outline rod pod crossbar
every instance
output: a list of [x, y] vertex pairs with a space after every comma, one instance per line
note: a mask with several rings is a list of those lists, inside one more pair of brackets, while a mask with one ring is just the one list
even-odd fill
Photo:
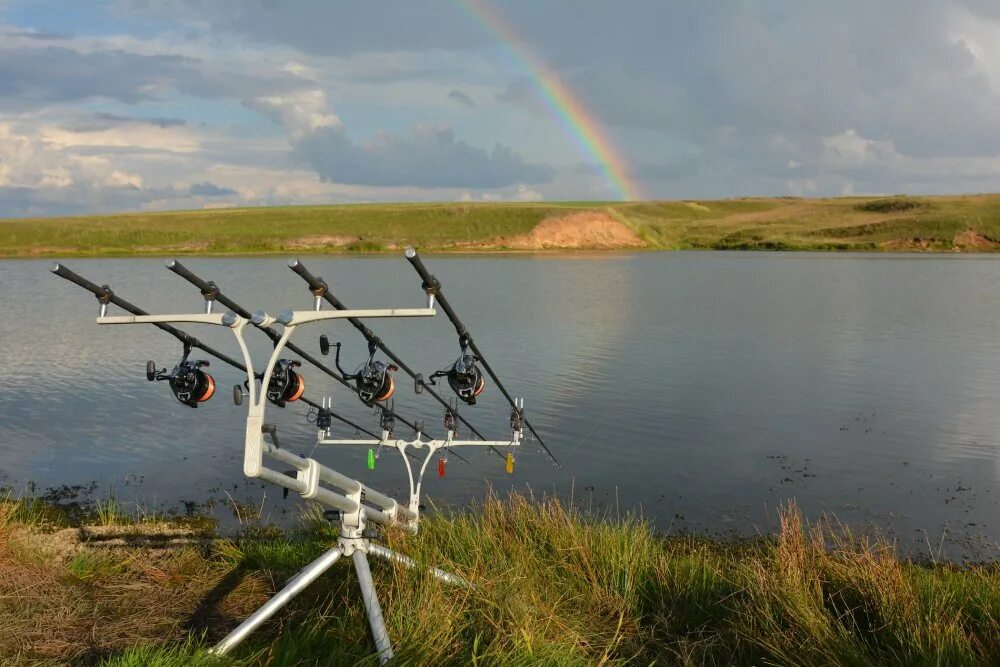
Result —
[[[285, 347], [298, 327], [328, 320], [358, 318], [430, 317], [436, 314], [429, 300], [428, 307], [405, 309], [315, 311], [284, 311], [274, 318], [260, 310], [248, 319], [233, 311], [220, 314], [209, 312], [153, 316], [114, 296], [110, 288], [97, 286], [57, 263], [50, 270], [92, 292], [101, 303], [98, 325], [150, 324], [243, 370], [247, 377], [248, 398], [244, 448], [244, 475], [288, 489], [333, 510], [340, 531], [336, 546], [305, 567], [284, 588], [222, 640], [212, 651], [221, 654], [229, 651], [346, 554], [350, 555], [356, 569], [380, 662], [386, 663], [393, 654], [368, 567], [367, 553], [409, 567], [416, 567], [414, 560], [373, 543], [365, 529], [369, 522], [416, 534], [419, 526], [421, 483], [429, 462], [437, 450], [461, 446], [484, 446], [507, 447], [510, 462], [510, 448], [520, 446], [523, 436], [521, 424], [513, 424], [510, 441], [460, 441], [450, 429], [444, 439], [425, 440], [419, 430], [412, 441], [394, 439], [390, 431], [383, 429], [381, 437], [370, 440], [332, 440], [319, 433], [319, 444], [370, 444], [398, 449], [410, 480], [410, 498], [404, 504], [309, 457], [303, 457], [279, 446], [275, 428], [263, 421], [267, 403], [266, 390]], [[179, 322], [227, 327], [234, 336], [243, 356], [243, 364], [198, 343], [197, 339], [173, 326]], [[248, 323], [261, 327], [282, 326], [282, 331], [262, 372], [257, 374], [244, 337]], [[431, 574], [452, 585], [469, 585], [463, 578], [431, 567]], [[408, 449], [428, 451], [417, 473], [410, 464]], [[289, 474], [264, 466], [265, 457], [293, 468]], [[109, 303], [123, 308], [129, 315], [107, 315]]]

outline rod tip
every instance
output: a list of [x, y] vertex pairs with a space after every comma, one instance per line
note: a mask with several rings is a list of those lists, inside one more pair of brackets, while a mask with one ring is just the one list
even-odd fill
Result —
[[300, 263], [298, 259], [290, 259], [287, 263], [288, 267], [292, 269], [298, 267]]
[[54, 262], [50, 264], [49, 268], [50, 272], [56, 273], [62, 268], [60, 264], [58, 262]]
[[165, 267], [169, 269], [172, 269], [177, 266], [178, 262], [174, 259], [172, 259], [167, 262], [166, 261]]
[[410, 259], [415, 258], [417, 253], [415, 248], [412, 246], [408, 246], [405, 250], [405, 254], [406, 258]]

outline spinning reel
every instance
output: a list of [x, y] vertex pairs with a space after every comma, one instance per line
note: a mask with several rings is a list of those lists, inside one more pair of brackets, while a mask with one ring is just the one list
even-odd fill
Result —
[[[373, 360], [377, 349], [377, 340], [371, 339], [368, 346], [369, 359], [352, 374], [347, 373], [339, 364], [341, 346], [339, 342], [333, 344], [336, 348], [335, 363], [345, 380], [354, 382], [356, 391], [361, 401], [369, 407], [373, 407], [376, 403], [388, 400], [393, 394], [395, 390], [395, 381], [391, 373], [399, 370], [396, 365]], [[331, 346], [327, 335], [321, 335], [320, 340], [320, 350], [323, 355], [328, 355]]]
[[153, 360], [147, 361], [146, 372], [147, 381], [168, 381], [170, 389], [179, 402], [192, 408], [197, 408], [199, 403], [209, 400], [215, 392], [215, 382], [213, 376], [200, 369], [210, 365], [208, 360], [187, 360], [192, 348], [190, 344], [185, 343], [182, 358], [169, 374], [165, 368], [158, 370]]
[[485, 378], [482, 371], [476, 364], [481, 359], [468, 351], [469, 339], [463, 336], [460, 340], [461, 348], [461, 355], [448, 369], [437, 371], [428, 378], [428, 383], [432, 385], [436, 384], [435, 378], [446, 377], [449, 385], [458, 398], [469, 405], [475, 405], [477, 396], [485, 390]]
[[293, 402], [299, 400], [304, 393], [305, 385], [304, 376], [292, 369], [301, 366], [301, 362], [287, 359], [279, 359], [274, 368], [266, 392], [267, 399], [279, 407], [284, 407], [287, 402]]

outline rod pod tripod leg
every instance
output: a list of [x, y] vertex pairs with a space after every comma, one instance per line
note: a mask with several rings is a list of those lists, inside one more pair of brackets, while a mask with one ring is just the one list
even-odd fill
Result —
[[343, 547], [340, 543], [309, 564], [287, 583], [285, 587], [244, 621], [215, 646], [211, 649], [212, 653], [224, 655], [242, 641], [252, 632], [288, 603], [298, 594], [336, 563], [344, 554]]
[[380, 664], [385, 664], [394, 657], [384, 619], [375, 589], [368, 561], [364, 551], [359, 549], [354, 551], [352, 555], [364, 604], [378, 655]]
[[[341, 559], [348, 552], [352, 557], [380, 664], [385, 664], [394, 656], [384, 619], [375, 589], [367, 557], [368, 553], [413, 569], [418, 567], [417, 563], [409, 557], [368, 541], [354, 538], [341, 538], [337, 545], [306, 566], [267, 602], [252, 614], [211, 649], [211, 653], [223, 655], [229, 652]], [[449, 584], [461, 587], [470, 586], [469, 582], [457, 575], [446, 572], [435, 567], [429, 567], [430, 574]]]

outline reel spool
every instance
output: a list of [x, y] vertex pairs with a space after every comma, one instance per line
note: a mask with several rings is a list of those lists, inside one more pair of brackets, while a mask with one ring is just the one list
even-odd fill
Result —
[[[335, 363], [345, 380], [354, 382], [356, 392], [360, 400], [368, 407], [372, 407], [377, 403], [385, 402], [392, 397], [395, 391], [395, 379], [391, 374], [399, 369], [396, 365], [373, 360], [377, 349], [377, 344], [373, 339], [369, 344], [369, 359], [357, 369], [355, 373], [348, 373], [341, 367], [340, 360], [341, 343], [337, 342], [333, 345], [336, 349]], [[320, 349], [322, 354], [327, 355], [331, 347], [329, 340], [326, 335], [321, 335], [320, 340]]]
[[387, 365], [380, 361], [375, 361], [362, 367], [356, 375], [355, 385], [359, 398], [370, 407], [376, 402], [381, 402], [387, 400], [395, 393], [395, 381], [390, 372], [398, 369], [393, 365]]
[[284, 407], [287, 402], [293, 402], [299, 400], [304, 393], [305, 385], [304, 377], [292, 369], [301, 366], [301, 362], [287, 359], [280, 359], [274, 367], [267, 389], [266, 396], [269, 401], [280, 407]]
[[187, 360], [190, 350], [190, 346], [185, 346], [184, 355], [180, 361], [169, 374], [166, 369], [157, 370], [154, 360], [147, 361], [146, 378], [150, 381], [167, 381], [174, 396], [182, 404], [192, 408], [197, 408], [198, 404], [209, 400], [215, 393], [216, 385], [212, 375], [200, 369], [210, 366], [209, 360]]
[[485, 376], [476, 363], [481, 359], [468, 352], [468, 343], [467, 339], [461, 339], [462, 354], [448, 369], [435, 372], [429, 378], [430, 384], [436, 384], [435, 377], [446, 377], [449, 386], [459, 399], [469, 405], [476, 405], [476, 399], [485, 389]]

